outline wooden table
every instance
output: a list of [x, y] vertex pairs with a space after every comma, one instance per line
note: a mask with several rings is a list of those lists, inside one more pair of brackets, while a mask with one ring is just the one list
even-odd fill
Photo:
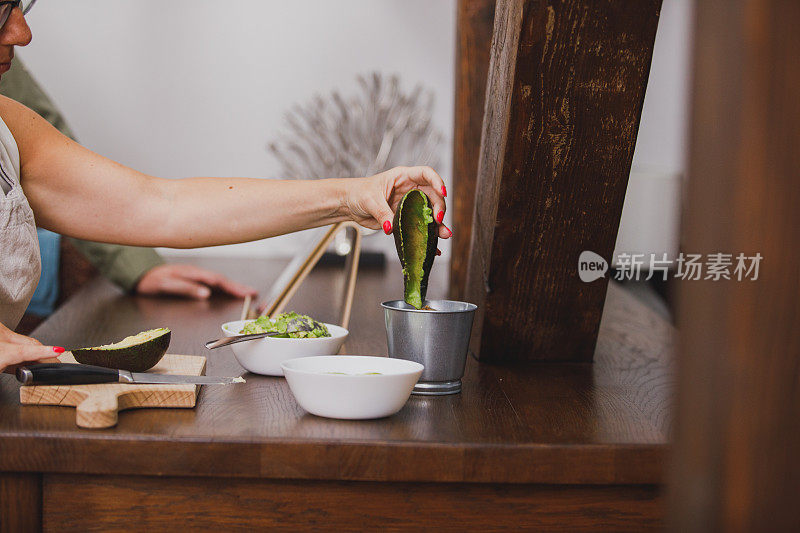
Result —
[[[610, 286], [594, 364], [545, 364], [510, 367], [468, 362], [462, 394], [445, 397], [415, 397], [394, 417], [371, 421], [337, 421], [306, 414], [296, 403], [283, 379], [246, 374], [247, 384], [232, 386], [204, 386], [194, 410], [152, 409], [123, 412], [115, 429], [85, 430], [76, 427], [72, 408], [19, 405], [18, 383], [9, 375], [0, 376], [0, 514], [3, 530], [42, 526], [47, 530], [203, 527], [212, 528], [297, 527], [542, 527], [572, 531], [588, 528], [643, 530], [662, 524], [662, 480], [670, 421], [672, 326], [621, 288]], [[228, 348], [209, 352], [202, 343], [219, 335], [221, 322], [238, 318], [241, 302], [218, 297], [207, 302], [129, 297], [104, 280], [94, 280], [34, 332], [40, 341], [69, 347], [104, 343], [150, 327], [169, 326], [173, 331], [171, 352], [208, 356], [208, 375], [238, 375], [243, 371]], [[387, 269], [361, 269], [349, 337], [343, 354], [387, 354], [380, 302], [402, 294], [400, 268], [392, 263]], [[327, 321], [336, 321], [343, 278], [339, 270], [323, 267], [316, 270], [288, 307]], [[283, 265], [283, 261], [205, 259], [193, 262], [265, 289]], [[431, 279], [431, 297], [444, 294], [447, 264], [436, 265]]]

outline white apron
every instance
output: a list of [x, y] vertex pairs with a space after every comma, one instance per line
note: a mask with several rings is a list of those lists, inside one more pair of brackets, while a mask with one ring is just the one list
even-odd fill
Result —
[[0, 117], [0, 323], [11, 329], [15, 328], [25, 311], [37, 286], [41, 268], [38, 238], [33, 214], [19, 182], [20, 166], [18, 147], [9, 129]]

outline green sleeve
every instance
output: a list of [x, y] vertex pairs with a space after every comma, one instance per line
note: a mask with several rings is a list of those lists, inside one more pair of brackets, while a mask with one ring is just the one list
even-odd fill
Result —
[[[90, 242], [71, 239], [76, 248], [105, 276], [126, 290], [132, 290], [140, 277], [153, 267], [165, 262], [153, 249]], [[0, 78], [0, 93], [21, 103], [39, 114], [65, 135], [75, 140], [75, 136], [61, 113], [20, 61], [16, 59], [12, 64], [12, 68]]]
[[164, 263], [163, 258], [151, 248], [145, 248], [98, 243], [73, 239], [69, 239], [76, 249], [81, 253], [98, 269], [100, 273], [125, 290], [130, 291], [134, 289], [136, 284], [143, 274], [152, 268]]

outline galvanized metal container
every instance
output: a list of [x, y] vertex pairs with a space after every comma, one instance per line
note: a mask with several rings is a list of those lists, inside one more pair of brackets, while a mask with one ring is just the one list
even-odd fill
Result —
[[425, 367], [419, 381], [413, 390], [413, 394], [434, 395], [454, 394], [461, 392], [461, 381], [464, 371], [475, 310], [478, 307], [470, 303], [446, 300], [430, 300], [425, 303], [434, 310], [418, 310], [401, 300], [394, 300], [381, 303], [384, 309], [389, 357], [419, 362]]

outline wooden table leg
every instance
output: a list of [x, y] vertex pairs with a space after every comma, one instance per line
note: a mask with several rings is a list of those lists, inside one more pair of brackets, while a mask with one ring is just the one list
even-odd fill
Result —
[[42, 526], [42, 478], [41, 474], [17, 473], [0, 473], [0, 533], [41, 531]]

